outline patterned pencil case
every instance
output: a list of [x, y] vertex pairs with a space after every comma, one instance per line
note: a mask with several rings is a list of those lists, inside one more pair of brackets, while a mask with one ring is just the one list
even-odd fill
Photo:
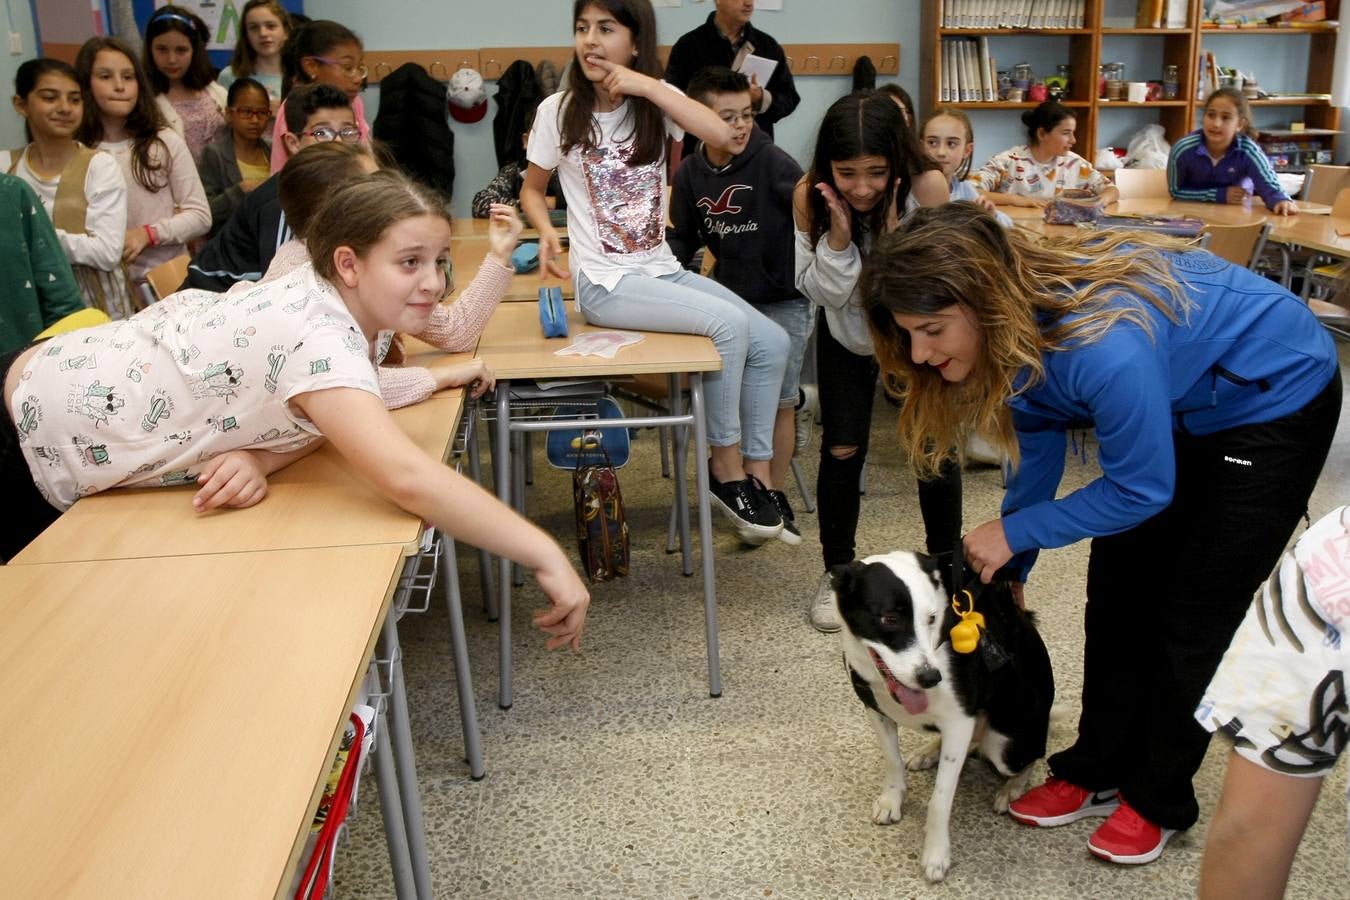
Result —
[[568, 330], [566, 312], [561, 292], [561, 287], [540, 287], [539, 292], [539, 316], [542, 330], [545, 338], [568, 337]]

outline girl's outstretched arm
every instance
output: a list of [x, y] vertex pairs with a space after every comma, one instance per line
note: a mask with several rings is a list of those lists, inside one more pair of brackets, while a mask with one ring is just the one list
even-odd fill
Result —
[[470, 481], [421, 452], [386, 411], [379, 396], [352, 388], [333, 388], [302, 393], [291, 400], [361, 475], [368, 479], [386, 498], [459, 540], [513, 560], [533, 570], [553, 608], [535, 615], [535, 624], [551, 636], [546, 645], [549, 650], [565, 644], [579, 650], [590, 595], [561, 549], [547, 534]]
[[561, 243], [557, 230], [550, 221], [545, 196], [547, 185], [552, 173], [534, 163], [529, 163], [521, 189], [520, 206], [530, 224], [537, 229], [540, 235], [539, 246], [539, 268], [541, 280], [546, 281], [552, 278], [567, 280], [571, 278], [570, 272], [561, 265], [560, 259], [562, 251]]

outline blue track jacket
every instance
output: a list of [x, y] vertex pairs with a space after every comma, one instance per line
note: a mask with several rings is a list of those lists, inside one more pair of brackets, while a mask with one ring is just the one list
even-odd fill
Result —
[[[1328, 384], [1338, 364], [1334, 343], [1305, 304], [1273, 282], [1203, 251], [1165, 255], [1194, 305], [1186, 321], [1174, 324], [1150, 304], [1145, 304], [1153, 324], [1152, 337], [1131, 321], [1116, 324], [1098, 341], [1044, 354], [1045, 381], [1010, 400], [1021, 459], [1005, 496], [1002, 521], [1009, 546], [1015, 555], [1009, 566], [1026, 576], [1039, 548], [1057, 548], [1087, 537], [1113, 534], [1135, 526], [1165, 508], [1171, 501], [1175, 484], [1174, 430], [1201, 436], [1237, 426], [1274, 420], [1301, 409]], [[1101, 477], [1061, 499], [1053, 499], [1064, 469], [1068, 429], [1093, 426], [1100, 444]]]

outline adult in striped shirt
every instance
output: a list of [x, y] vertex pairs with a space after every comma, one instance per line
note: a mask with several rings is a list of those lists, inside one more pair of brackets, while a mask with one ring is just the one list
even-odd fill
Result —
[[1221, 88], [1209, 95], [1204, 110], [1202, 127], [1180, 139], [1173, 145], [1168, 162], [1169, 192], [1174, 199], [1234, 204], [1245, 203], [1254, 193], [1260, 196], [1268, 209], [1279, 215], [1295, 215], [1299, 209], [1281, 187], [1270, 162], [1255, 141], [1257, 131], [1252, 125], [1247, 101], [1240, 92], [1232, 88]]

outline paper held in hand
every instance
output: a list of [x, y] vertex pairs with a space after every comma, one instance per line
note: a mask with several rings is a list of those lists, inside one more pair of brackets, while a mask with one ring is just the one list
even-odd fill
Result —
[[777, 61], [751, 54], [747, 54], [738, 70], [748, 78], [753, 75], [758, 84], [762, 88], [768, 84], [770, 78], [778, 65]]
[[642, 334], [625, 331], [598, 331], [579, 334], [573, 343], [556, 351], [554, 355], [563, 356], [596, 356], [612, 360], [620, 349], [640, 342], [644, 339]]

